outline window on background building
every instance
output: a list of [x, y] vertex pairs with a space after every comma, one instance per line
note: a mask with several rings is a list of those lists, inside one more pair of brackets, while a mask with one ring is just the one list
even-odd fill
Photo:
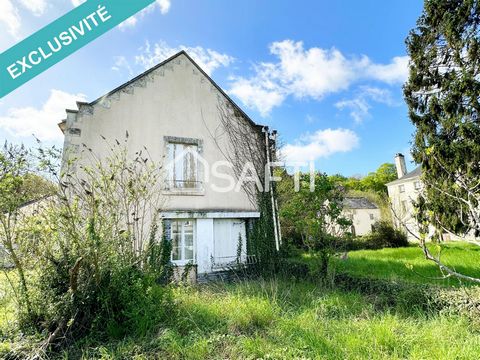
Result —
[[193, 220], [172, 220], [171, 225], [172, 256], [171, 254], [172, 261], [177, 261], [186, 262], [194, 260], [194, 224]]
[[196, 189], [199, 187], [198, 174], [198, 145], [192, 144], [171, 142], [167, 144], [167, 148], [169, 163], [168, 174], [169, 182], [168, 187], [172, 189]]
[[421, 183], [420, 181], [416, 181], [415, 180], [414, 185], [415, 190], [420, 190], [421, 188]]
[[370, 220], [374, 220], [374, 214], [371, 214], [370, 212], [369, 217], [370, 215]]
[[401, 204], [402, 213], [405, 214], [407, 211], [407, 201], [402, 201]]
[[399, 192], [401, 193], [405, 192], [405, 185], [403, 184], [401, 185], [399, 185]]

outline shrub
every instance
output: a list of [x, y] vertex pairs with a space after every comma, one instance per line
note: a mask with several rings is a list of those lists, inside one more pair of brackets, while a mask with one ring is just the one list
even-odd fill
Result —
[[373, 225], [372, 232], [368, 235], [356, 237], [346, 237], [336, 240], [338, 241], [337, 248], [344, 251], [367, 250], [375, 250], [383, 248], [390, 248], [407, 247], [409, 244], [407, 237], [402, 231], [395, 229], [388, 221], [379, 221]]
[[476, 287], [468, 288], [446, 288], [434, 285], [426, 284], [413, 284], [401, 281], [392, 281], [380, 279], [370, 279], [354, 277], [346, 274], [337, 274], [335, 281], [336, 286], [345, 291], [356, 291], [370, 297], [374, 305], [380, 308], [385, 308], [394, 307], [407, 314], [411, 314], [413, 310], [435, 313], [439, 312], [465, 316], [478, 326], [480, 323], [480, 288]]
[[111, 153], [104, 159], [97, 159], [91, 149], [85, 148], [82, 164], [77, 164], [79, 171], [69, 171], [74, 160], [65, 161], [62, 174], [57, 167], [59, 153], [40, 152], [41, 162], [52, 177], [56, 176], [60, 185], [56, 194], [41, 211], [28, 217], [22, 229], [26, 245], [19, 249], [33, 276], [25, 286], [25, 293], [29, 304], [18, 307], [27, 309], [21, 323], [22, 330], [36, 330], [37, 334], [47, 335], [38, 350], [42, 352], [63, 346], [82, 337], [94, 334], [99, 338], [122, 337], [127, 334], [143, 335], [154, 327], [171, 312], [172, 303], [168, 283], [171, 272], [170, 256], [171, 242], [158, 240], [157, 218], [165, 199], [161, 197], [163, 173], [161, 165], [152, 161], [140, 151], [133, 157], [120, 142], [116, 141], [117, 145], [109, 146]]
[[[436, 313], [440, 312], [449, 314], [465, 316], [476, 325], [480, 327], [480, 287], [462, 288], [447, 288], [436, 285], [410, 283], [403, 281], [396, 281], [356, 277], [343, 273], [335, 274], [334, 283], [335, 288], [349, 293], [354, 292], [367, 296], [375, 307], [381, 310], [393, 308], [406, 314], [411, 314], [416, 311], [424, 313]], [[282, 263], [284, 276], [291, 279], [301, 279], [312, 280], [313, 275], [308, 264], [299, 259], [284, 259]]]
[[394, 228], [389, 222], [385, 221], [379, 221], [373, 225], [372, 233], [366, 237], [366, 241], [370, 243], [372, 247], [382, 248], [386, 247], [395, 248], [401, 247], [405, 247], [409, 245], [407, 237], [403, 232], [399, 230]]
[[[170, 286], [163, 284], [165, 268], [149, 266], [149, 261], [144, 264], [134, 263], [130, 259], [122, 260], [113, 254], [105, 255], [107, 249], [101, 246], [93, 252], [103, 252], [105, 256], [94, 257], [80, 261], [74, 254], [67, 251], [65, 255], [41, 264], [37, 270], [40, 274], [35, 287], [37, 291], [32, 293], [32, 298], [35, 305], [37, 322], [33, 325], [39, 330], [53, 332], [58, 329], [68, 334], [68, 338], [76, 339], [94, 332], [97, 336], [118, 338], [128, 334], [144, 335], [167, 317], [172, 305]], [[99, 243], [105, 244], [108, 240], [97, 239]]]
[[279, 274], [285, 276], [289, 278], [301, 279], [305, 279], [309, 277], [310, 271], [309, 266], [303, 261], [299, 259], [293, 258], [282, 258], [280, 262], [279, 270]]

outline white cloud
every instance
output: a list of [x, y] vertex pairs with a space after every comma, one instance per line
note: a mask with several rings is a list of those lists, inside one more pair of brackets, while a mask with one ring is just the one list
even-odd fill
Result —
[[360, 89], [361, 92], [364, 96], [369, 98], [377, 102], [392, 106], [397, 105], [399, 105], [393, 99], [391, 92], [387, 89], [384, 89], [375, 87], [365, 86], [361, 86]]
[[18, 38], [21, 25], [21, 19], [19, 15], [18, 9], [14, 6], [11, 0], [2, 0], [0, 3], [0, 23], [3, 23], [6, 28], [8, 33], [14, 37]]
[[158, 5], [162, 14], [166, 14], [169, 10], [171, 5], [171, 1], [169, 0], [156, 0], [156, 2]]
[[132, 75], [133, 77], [133, 70], [130, 65], [128, 61], [125, 56], [117, 56], [115, 57], [114, 58], [115, 62], [111, 69], [115, 71], [121, 71], [122, 69], [126, 69], [131, 77]]
[[137, 24], [138, 20], [138, 17], [134, 15], [129, 18], [128, 18], [118, 25], [120, 29], [124, 29], [129, 27], [133, 27]]
[[350, 115], [356, 123], [360, 123], [369, 116], [371, 107], [370, 102], [373, 101], [391, 106], [397, 105], [392, 98], [392, 96], [389, 90], [366, 86], [362, 86], [359, 90], [354, 98], [337, 102], [335, 105], [339, 110], [350, 109]]
[[383, 81], [390, 84], [399, 83], [403, 83], [407, 80], [408, 76], [408, 72], [409, 56], [403, 56], [401, 57], [394, 57], [391, 63], [386, 65], [378, 64], [372, 64], [368, 67], [367, 72], [371, 77], [377, 80]]
[[[138, 21], [148, 14], [152, 13], [158, 6], [162, 15], [167, 14], [170, 9], [171, 5], [171, 0], [156, 0], [155, 3], [148, 6], [135, 15], [122, 22], [119, 26], [120, 29], [125, 29], [130, 27], [134, 27], [138, 22]], [[80, 1], [78, 0], [71, 0], [74, 1]]]
[[[20, 38], [20, 31], [22, 23], [18, 8], [14, 4], [11, 0], [0, 0], [0, 24], [2, 23], [6, 28], [8, 33], [16, 40]], [[34, 15], [39, 16], [43, 15], [47, 7], [47, 0], [18, 0], [21, 4], [24, 7]]]
[[82, 94], [71, 94], [58, 90], [52, 89], [49, 97], [41, 108], [28, 107], [22, 108], [12, 108], [8, 110], [6, 116], [0, 116], [0, 128], [5, 130], [12, 135], [16, 137], [30, 137], [34, 135], [42, 141], [58, 141], [62, 140], [63, 136], [57, 125], [61, 120], [65, 118], [65, 109], [69, 108], [76, 109], [76, 101], [85, 101], [85, 96]]
[[386, 82], [390, 84], [403, 82], [406, 78], [408, 57], [395, 57], [390, 65], [374, 64], [367, 56], [353, 57], [346, 57], [336, 48], [326, 49], [314, 47], [305, 50], [302, 41], [285, 40], [280, 42], [274, 42], [270, 47], [270, 53], [278, 58], [278, 62], [263, 62], [254, 66], [254, 74], [251, 78], [239, 77], [232, 78], [230, 93], [236, 96], [246, 105], [256, 109], [265, 117], [273, 108], [280, 105], [289, 95], [298, 98], [311, 98], [318, 100], [328, 94], [345, 90], [354, 82], [363, 79], [376, 80]]
[[152, 47], [147, 40], [145, 47], [141, 48], [141, 53], [135, 57], [135, 63], [146, 69], [150, 68], [182, 50], [185, 50], [206, 73], [210, 74], [219, 67], [228, 67], [234, 60], [234, 58], [226, 54], [220, 53], [214, 50], [204, 48], [199, 46], [195, 47], [190, 47], [182, 45], [175, 47], [171, 47], [164, 42], [155, 43]]
[[242, 78], [240, 78], [235, 81], [235, 87], [230, 92], [242, 100], [243, 103], [248, 107], [253, 108], [257, 108], [264, 117], [268, 115], [269, 110], [282, 104], [286, 96], [286, 94], [279, 89], [271, 88], [267, 88], [260, 83], [256, 83]]
[[72, 4], [76, 7], [80, 5], [86, 1], [87, 0], [71, 0]]
[[335, 105], [339, 110], [346, 109], [350, 109], [350, 115], [356, 123], [361, 123], [369, 115], [370, 105], [364, 97], [360, 96], [349, 100], [343, 100], [336, 103]]
[[305, 135], [299, 140], [293, 144], [288, 144], [282, 148], [282, 154], [287, 162], [305, 162], [322, 158], [327, 157], [333, 154], [343, 152], [348, 152], [357, 147], [360, 141], [356, 133], [351, 130], [342, 128], [334, 129], [319, 130], [312, 134]]
[[25, 8], [32, 12], [35, 16], [39, 16], [43, 15], [47, 7], [47, 3], [46, 0], [20, 0], [20, 1]]

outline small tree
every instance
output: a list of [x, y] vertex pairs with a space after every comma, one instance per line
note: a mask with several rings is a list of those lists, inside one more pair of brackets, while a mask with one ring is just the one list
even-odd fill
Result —
[[299, 184], [298, 191], [294, 190], [294, 179], [290, 177], [283, 181], [279, 188], [282, 220], [282, 224], [293, 226], [302, 238], [303, 245], [307, 248], [313, 259], [315, 259], [321, 276], [325, 279], [328, 273], [331, 256], [337, 251], [338, 238], [344, 235], [351, 223], [342, 213], [343, 188], [336, 186], [325, 174], [317, 173], [314, 176], [314, 187], [309, 174], [299, 174]]
[[30, 171], [31, 164], [28, 150], [21, 146], [16, 146], [5, 143], [0, 155], [0, 241], [5, 250], [10, 262], [13, 264], [18, 275], [20, 285], [17, 292], [17, 287], [13, 281], [10, 282], [16, 294], [19, 305], [24, 306], [29, 314], [31, 311], [31, 305], [28, 292], [27, 280], [25, 266], [18, 247], [22, 242], [20, 237], [21, 217], [19, 213], [20, 207], [31, 198], [25, 188], [25, 180]]
[[30, 316], [31, 312], [31, 306], [28, 289], [27, 274], [29, 258], [22, 255], [28, 248], [28, 232], [26, 228], [28, 224], [28, 217], [22, 207], [32, 201], [38, 200], [52, 194], [56, 191], [55, 186], [47, 179], [34, 173], [34, 163], [31, 152], [24, 147], [5, 143], [0, 152], [0, 245], [3, 249], [2, 253], [5, 257], [4, 262], [13, 265], [18, 278], [19, 287], [10, 279], [9, 272], [5, 272], [17, 296], [18, 305]]

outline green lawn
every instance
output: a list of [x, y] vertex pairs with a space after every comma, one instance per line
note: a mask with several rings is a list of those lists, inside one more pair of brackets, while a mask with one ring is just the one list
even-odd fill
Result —
[[[372, 295], [323, 288], [312, 282], [304, 281], [297, 282], [278, 279], [265, 281], [261, 280], [174, 288], [175, 312], [146, 337], [130, 337], [113, 341], [101, 341], [94, 337], [83, 340], [59, 356], [65, 359], [291, 359], [478, 359], [480, 351], [480, 325], [459, 316], [444, 314], [425, 313], [391, 305], [382, 305], [372, 300]], [[408, 248], [350, 252], [347, 260], [338, 260], [339, 269], [353, 275], [422, 282], [439, 282], [422, 276], [438, 276], [435, 266], [423, 260], [419, 248]], [[448, 246], [445, 259], [452, 265], [471, 274], [480, 274], [475, 257], [476, 249], [468, 245], [455, 243]], [[17, 346], [1, 336], [11, 315], [12, 301], [8, 296], [0, 300], [0, 359], [4, 350]], [[421, 276], [405, 267], [405, 263], [410, 263]], [[0, 290], [5, 284], [5, 279], [0, 277]]]
[[[339, 259], [336, 262], [337, 268], [339, 272], [344, 272], [354, 276], [395, 280], [402, 280], [419, 283], [430, 283], [442, 285], [460, 285], [459, 281], [455, 279], [439, 279], [442, 275], [438, 267], [431, 261], [426, 260], [423, 255], [422, 250], [416, 246], [412, 246], [407, 248], [372, 250], [353, 251], [348, 253], [347, 259], [343, 260]], [[470, 244], [459, 242], [453, 242], [442, 245], [441, 260], [447, 265], [462, 273], [473, 276], [480, 277], [480, 247]], [[437, 255], [438, 250], [435, 246], [431, 246], [431, 251]]]

